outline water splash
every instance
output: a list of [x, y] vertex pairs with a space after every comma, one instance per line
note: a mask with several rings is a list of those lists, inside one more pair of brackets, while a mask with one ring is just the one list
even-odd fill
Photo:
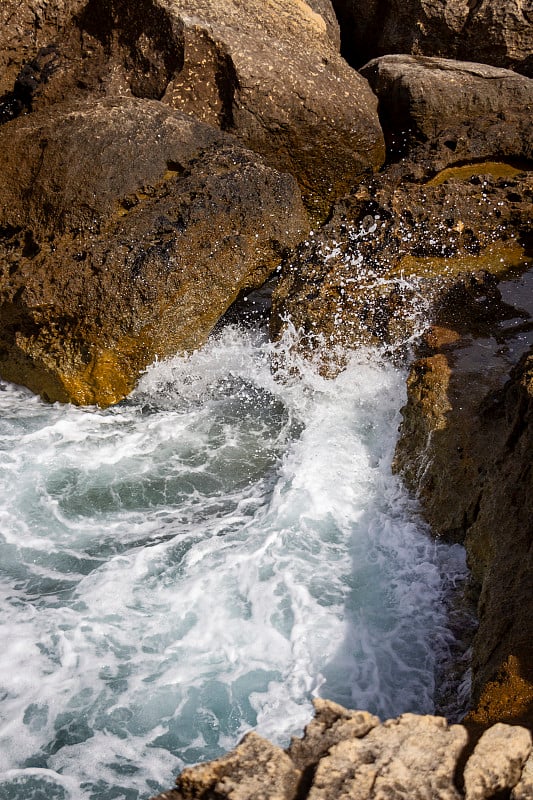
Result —
[[[4, 384], [0, 392], [1, 422], [0, 592], [2, 652], [0, 656], [0, 789], [6, 800], [49, 798], [142, 798], [169, 786], [181, 766], [221, 755], [251, 727], [282, 744], [310, 719], [312, 696], [317, 694], [390, 717], [404, 711], [433, 711], [438, 660], [452, 638], [443, 601], [447, 582], [465, 580], [463, 550], [432, 542], [417, 516], [415, 507], [390, 469], [405, 381], [405, 373], [382, 360], [377, 351], [362, 349], [350, 356], [345, 369], [332, 381], [294, 351], [294, 330], [278, 346], [267, 342], [260, 332], [228, 327], [198, 352], [151, 366], [128, 401], [105, 411], [44, 404], [20, 388]], [[283, 375], [273, 372], [272, 362], [285, 365]]]

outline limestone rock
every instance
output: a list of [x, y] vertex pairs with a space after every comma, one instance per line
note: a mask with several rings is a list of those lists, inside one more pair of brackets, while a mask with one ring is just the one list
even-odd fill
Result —
[[[273, 0], [247, 3], [245, 15], [239, 2], [177, 0], [171, 6], [184, 24], [184, 67], [169, 84], [163, 101], [232, 132], [249, 148], [262, 154], [271, 166], [295, 175], [310, 206], [320, 216], [330, 207], [332, 200], [360, 179], [362, 175], [379, 167], [384, 158], [383, 141], [376, 110], [376, 101], [366, 82], [347, 66], [332, 43], [323, 18], [300, 0]], [[207, 87], [217, 87], [215, 92], [207, 91]]]
[[183, 770], [176, 782], [178, 792], [184, 800], [209, 800], [214, 797], [238, 800], [295, 800], [301, 773], [283, 751], [251, 731], [232, 752], [222, 758], [212, 762]]
[[511, 794], [511, 800], [529, 800], [533, 795], [533, 755], [530, 755], [526, 763], [523, 768], [521, 776], [517, 784], [515, 785]]
[[[455, 302], [453, 292], [473, 292], [467, 304], [468, 314], [478, 316], [499, 303], [494, 281], [485, 274], [499, 275], [515, 260], [519, 263], [525, 258], [517, 239], [528, 235], [533, 188], [531, 174], [512, 174], [508, 177], [491, 176], [489, 172], [496, 164], [476, 164], [452, 170], [430, 181], [421, 181], [410, 173], [410, 164], [394, 165], [373, 181], [360, 185], [355, 192], [337, 203], [329, 223], [305, 241], [283, 266], [279, 283], [273, 295], [272, 333], [277, 336], [285, 327], [287, 318], [305, 335], [301, 345], [315, 353], [320, 351], [322, 359], [338, 359], [335, 349], [373, 343], [398, 349], [418, 334], [444, 303], [460, 308], [464, 303]], [[485, 300], [475, 300], [476, 293]]]
[[459, 755], [467, 740], [465, 728], [457, 725], [448, 726], [446, 719], [435, 717], [422, 717], [411, 714], [405, 714], [372, 730], [362, 739], [347, 739], [334, 746], [318, 765], [309, 795], [309, 800], [380, 800], [387, 797], [408, 800], [459, 800], [460, 796], [454, 785], [454, 775]]
[[[382, 723], [366, 712], [348, 710], [330, 701], [316, 700], [315, 706], [316, 717], [306, 728], [302, 739], [293, 739], [286, 753], [252, 733], [248, 734], [237, 748], [224, 757], [212, 762], [185, 769], [176, 781], [177, 787], [153, 800], [310, 800], [483, 800], [508, 795], [513, 788], [512, 800], [529, 800], [531, 735], [526, 729], [497, 724], [484, 732], [473, 751], [469, 751], [469, 733], [464, 725], [450, 725], [441, 717], [406, 714]], [[464, 782], [464, 792], [457, 787]]]
[[530, 121], [533, 107], [533, 80], [508, 70], [471, 62], [421, 56], [389, 55], [371, 61], [360, 71], [369, 81], [380, 101], [380, 114], [389, 152], [402, 155], [414, 150], [421, 143], [431, 142], [431, 151], [437, 169], [442, 169], [450, 164], [479, 159], [495, 160], [507, 157], [533, 159], [533, 133]]
[[478, 605], [479, 628], [474, 639], [472, 660], [474, 708], [468, 719], [484, 725], [500, 720], [531, 725], [533, 704], [533, 609], [532, 605], [533, 589], [533, 478], [530, 465], [533, 448], [533, 350], [525, 353], [509, 375], [510, 366], [532, 342], [531, 330], [533, 270], [499, 285], [502, 297], [514, 298], [514, 311], [504, 309], [477, 329], [468, 319], [469, 313], [448, 323], [448, 336], [425, 337], [421, 358], [413, 364], [408, 382], [408, 397], [396, 452], [396, 465], [421, 501], [423, 512], [437, 534], [465, 542], [473, 578], [480, 593]]
[[40, 49], [52, 44], [62, 37], [64, 31], [73, 15], [83, 7], [85, 0], [56, 0], [52, 3], [41, 0], [2, 0], [0, 7], [0, 95], [12, 90], [17, 75], [25, 63], [29, 64], [36, 56]]
[[332, 0], [341, 25], [343, 51], [348, 60], [357, 67], [374, 57], [392, 53], [405, 53], [473, 60], [515, 70], [533, 76], [533, 63], [531, 55], [532, 21], [530, 0], [485, 0], [481, 2], [469, 2], [465, 0], [371, 0], [363, 4], [355, 0]]
[[521, 776], [523, 767], [531, 753], [532, 745], [530, 732], [524, 728], [500, 724], [496, 724], [483, 733], [467, 763], [464, 772], [465, 800], [487, 800], [504, 791], [512, 789], [518, 782]]
[[367, 712], [350, 710], [330, 701], [318, 698], [313, 701], [315, 715], [311, 722], [306, 726], [303, 737], [293, 737], [288, 752], [292, 760], [302, 772], [319, 761], [328, 751], [333, 746], [344, 740], [364, 737], [370, 730], [380, 724], [379, 719]]
[[48, 109], [15, 119], [0, 128], [0, 255], [0, 373], [5, 379], [25, 384], [48, 399], [105, 405], [121, 399], [132, 389], [140, 372], [154, 359], [199, 346], [241, 289], [260, 285], [279, 262], [284, 250], [297, 242], [308, 223], [294, 178], [273, 171], [229, 137], [157, 102], [130, 98], [110, 98]]
[[[384, 141], [377, 114], [377, 102], [365, 79], [352, 70], [339, 55], [334, 15], [329, 0], [314, 0], [311, 6], [299, 0], [240, 3], [215, 0], [108, 0], [64, 1], [53, 20], [38, 0], [23, 0], [23, 18], [37, 7], [45, 28], [23, 45], [26, 27], [20, 27], [13, 16], [6, 17], [12, 50], [10, 76], [15, 78], [14, 64], [18, 61], [18, 82], [12, 93], [0, 100], [0, 118], [9, 118], [24, 109], [38, 109], [47, 104], [86, 95], [126, 95], [161, 100], [166, 104], [235, 135], [249, 148], [263, 155], [271, 167], [295, 175], [310, 206], [318, 217], [324, 215], [334, 201], [364, 175], [379, 168], [384, 160]], [[29, 65], [22, 66], [21, 54], [31, 57]], [[17, 34], [21, 53], [16, 50]]]

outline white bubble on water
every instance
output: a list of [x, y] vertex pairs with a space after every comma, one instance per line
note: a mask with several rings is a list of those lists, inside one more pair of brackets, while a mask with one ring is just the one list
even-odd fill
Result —
[[[5, 385], [0, 393], [0, 445], [4, 467], [0, 479], [0, 586], [2, 651], [0, 655], [0, 786], [8, 798], [25, 800], [46, 785], [50, 798], [144, 798], [170, 785], [181, 766], [223, 754], [251, 727], [282, 745], [310, 719], [312, 697], [319, 695], [389, 716], [406, 711], [433, 711], [436, 663], [450, 636], [443, 604], [444, 580], [465, 579], [464, 557], [429, 539], [412, 502], [390, 469], [406, 375], [368, 349], [356, 352], [336, 379], [327, 379], [293, 350], [294, 340], [272, 346], [256, 332], [229, 327], [198, 352], [153, 365], [129, 400], [107, 411], [44, 404], [18, 388]], [[285, 364], [282, 377], [272, 364]]]

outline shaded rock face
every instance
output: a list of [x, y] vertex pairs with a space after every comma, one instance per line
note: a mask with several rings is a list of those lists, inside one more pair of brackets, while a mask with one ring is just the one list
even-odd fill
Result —
[[343, 53], [350, 63], [359, 67], [374, 57], [392, 53], [404, 53], [466, 59], [512, 69], [533, 77], [533, 61], [531, 53], [531, 44], [533, 33], [533, 14], [530, 0], [484, 0], [480, 2], [465, 0], [379, 0], [371, 0], [363, 4], [354, 0], [333, 0], [341, 28]]
[[54, 0], [53, 4], [41, 0], [2, 0], [0, 7], [0, 95], [10, 92], [23, 65], [33, 61], [40, 49], [52, 44], [61, 36], [72, 15], [82, 8], [86, 0]]
[[499, 724], [485, 731], [477, 743], [470, 744], [468, 731], [463, 725], [449, 725], [444, 718], [409, 714], [382, 723], [366, 712], [350, 711], [328, 701], [315, 699], [316, 718], [307, 726], [302, 739], [294, 738], [286, 752], [253, 734], [249, 734], [233, 752], [219, 760], [184, 770], [176, 781], [177, 788], [159, 796], [158, 800], [285, 800], [379, 800], [386, 798], [413, 800], [484, 800], [511, 795], [512, 800], [521, 800], [530, 785], [531, 734], [524, 728]]
[[[416, 149], [430, 141], [429, 154], [435, 169], [442, 169], [451, 164], [467, 161], [504, 158], [533, 159], [533, 136], [530, 122], [533, 105], [533, 80], [508, 70], [464, 61], [403, 55], [390, 55], [370, 61], [361, 71], [379, 98], [380, 118], [385, 134], [389, 156], [398, 157], [409, 153], [414, 161], [420, 160]], [[420, 154], [424, 158], [424, 148]]]
[[[239, 2], [172, 0], [88, 0], [83, 6], [76, 0], [62, 3], [54, 16], [34, 0], [27, 0], [37, 19], [31, 39], [35, 46], [26, 46], [27, 64], [20, 70], [13, 90], [8, 85], [0, 102], [0, 119], [8, 120], [20, 112], [89, 93], [103, 95], [126, 95], [161, 100], [166, 104], [239, 137], [246, 146], [262, 154], [272, 167], [295, 174], [310, 207], [318, 217], [325, 215], [334, 200], [363, 175], [379, 168], [384, 158], [383, 138], [377, 115], [377, 102], [365, 79], [349, 68], [338, 52], [338, 32], [329, 0], [314, 0], [313, 7], [297, 0], [247, 4], [245, 12]], [[15, 80], [16, 41], [20, 49], [31, 23], [18, 24], [10, 0], [4, 13], [9, 31], [4, 34], [12, 49], [9, 74]], [[26, 4], [23, 12], [31, 19]]]
[[[425, 184], [415, 181], [413, 173], [420, 167], [404, 164], [393, 167], [371, 182], [358, 187], [352, 195], [337, 203], [331, 222], [298, 247], [297, 254], [284, 264], [279, 283], [273, 295], [272, 332], [277, 336], [287, 324], [287, 318], [304, 333], [304, 346], [336, 359], [335, 349], [371, 343], [401, 348], [436, 316], [441, 305], [452, 302], [449, 293], [460, 276], [482, 271], [497, 276], [514, 263], [525, 261], [523, 246], [530, 236], [530, 213], [533, 194], [532, 174], [516, 172], [509, 177], [496, 177], [482, 171], [504, 165], [477, 165], [468, 170], [450, 171]], [[484, 294], [491, 293], [494, 280], [487, 277], [481, 279]]]
[[87, 102], [22, 116], [0, 128], [0, 293], [0, 372], [5, 379], [26, 385], [49, 400], [107, 405], [121, 399], [132, 389], [140, 371], [155, 358], [202, 345], [213, 326], [242, 288], [259, 286], [276, 266], [284, 251], [299, 239], [308, 222], [294, 178], [273, 171], [227, 136], [155, 101], [121, 98]]
[[475, 292], [453, 293], [448, 304], [441, 309], [439, 324], [426, 335], [408, 379], [408, 395], [396, 455], [396, 468], [401, 471], [409, 487], [418, 493], [424, 514], [437, 534], [465, 542], [472, 574], [480, 592], [478, 606], [479, 628], [475, 637], [472, 660], [474, 709], [469, 718], [480, 724], [500, 719], [533, 724], [533, 566], [531, 562], [533, 543], [533, 477], [531, 469], [533, 449], [533, 268], [524, 275], [501, 283], [495, 290], [491, 303], [486, 291], [479, 292], [477, 305], [486, 313], [475, 315]]

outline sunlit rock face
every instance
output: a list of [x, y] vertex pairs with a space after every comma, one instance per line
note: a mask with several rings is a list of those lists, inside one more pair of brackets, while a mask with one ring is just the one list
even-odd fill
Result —
[[379, 800], [386, 797], [431, 798], [435, 800], [481, 800], [500, 794], [521, 800], [532, 787], [530, 770], [531, 734], [525, 728], [499, 724], [485, 731], [478, 741], [470, 743], [468, 730], [463, 725], [449, 725], [442, 717], [407, 714], [382, 722], [366, 712], [351, 711], [329, 701], [317, 700], [315, 704], [316, 716], [307, 727], [302, 738], [294, 738], [286, 752], [254, 734], [249, 734], [234, 751], [221, 759], [184, 770], [177, 778], [177, 788], [161, 795], [156, 800], [208, 800], [214, 796], [223, 800], [355, 800]]
[[533, 80], [509, 70], [472, 62], [422, 56], [388, 55], [371, 61], [360, 70], [379, 98], [380, 116], [386, 139], [389, 158], [408, 155], [415, 161], [431, 161], [433, 170], [467, 161], [504, 158], [533, 159], [533, 137], [530, 120], [533, 101]]
[[5, 40], [10, 49], [10, 81], [16, 78], [15, 63], [20, 70], [12, 98], [12, 82], [3, 86], [6, 94], [0, 116], [85, 94], [124, 95], [155, 99], [235, 135], [249, 148], [262, 154], [271, 167], [295, 174], [310, 209], [318, 217], [324, 217], [334, 200], [362, 176], [379, 168], [384, 160], [384, 142], [377, 114], [377, 102], [365, 79], [349, 67], [339, 54], [338, 30], [330, 0], [317, 0], [310, 5], [296, 0], [247, 3], [245, 10], [239, 2], [172, 0], [142, 0], [133, 4], [127, 0], [93, 0], [64, 2], [54, 14], [27, 0], [20, 20], [11, 0], [3, 12], [6, 24]]
[[463, 0], [371, 0], [363, 4], [353, 0], [332, 0], [341, 25], [343, 53], [357, 68], [373, 57], [394, 53], [404, 53], [465, 59], [513, 69], [526, 75], [533, 75], [533, 64], [531, 54], [532, 20], [529, 0], [486, 0], [479, 2]]
[[49, 400], [107, 405], [123, 398], [133, 387], [141, 370], [156, 358], [199, 346], [241, 289], [260, 285], [277, 265], [286, 248], [297, 242], [308, 222], [294, 178], [275, 172], [225, 134], [154, 101], [123, 98], [92, 100], [18, 117], [0, 128], [0, 169], [3, 177], [0, 192], [0, 303], [1, 307], [0, 372], [5, 379], [24, 384]]

